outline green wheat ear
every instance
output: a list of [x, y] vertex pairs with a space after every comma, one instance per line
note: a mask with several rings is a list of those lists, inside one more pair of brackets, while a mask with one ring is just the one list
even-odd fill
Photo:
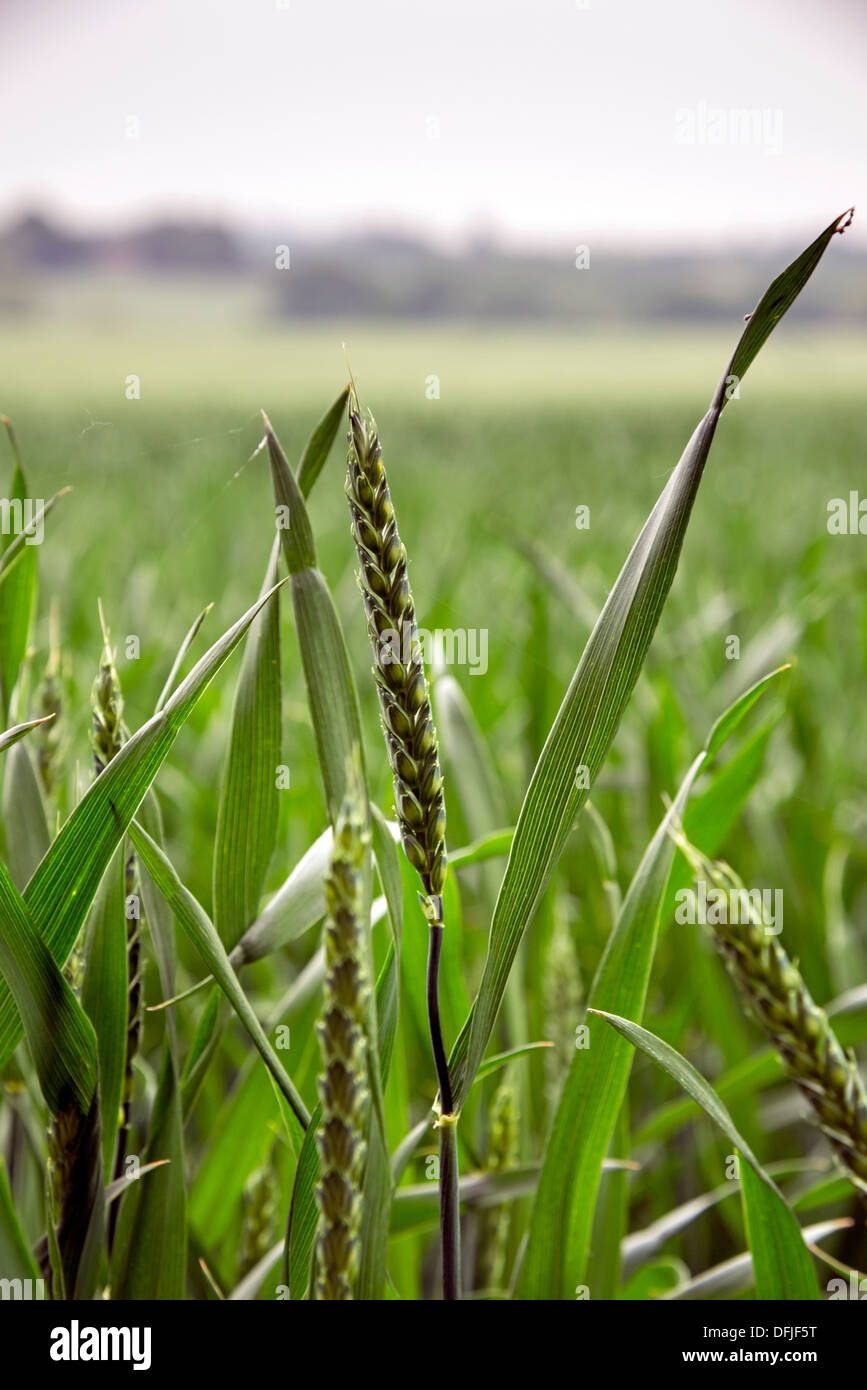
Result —
[[362, 416], [354, 390], [350, 394], [349, 416], [350, 430], [346, 488], [352, 519], [352, 532], [359, 560], [359, 579], [367, 616], [386, 744], [393, 774], [396, 808], [405, 855], [420, 875], [429, 904], [425, 913], [441, 914], [439, 899], [446, 879], [445, 808], [436, 734], [407, 568], [407, 555], [399, 535], [375, 422]]
[[444, 925], [442, 895], [447, 873], [445, 805], [436, 734], [408, 574], [406, 549], [400, 540], [375, 421], [362, 416], [353, 382], [349, 398], [349, 444], [346, 487], [359, 566], [359, 581], [367, 616], [385, 739], [394, 781], [395, 803], [405, 855], [420, 877], [424, 892], [419, 895], [430, 932], [426, 981], [428, 1021], [437, 1080], [440, 1139], [440, 1215], [444, 1299], [460, 1297], [460, 1235], [456, 1125], [452, 1085], [439, 1012], [439, 969]]
[[348, 770], [347, 791], [335, 829], [331, 861], [325, 881], [326, 917], [324, 932], [325, 969], [323, 1018], [317, 1027], [324, 1067], [318, 1083], [323, 1119], [317, 1138], [321, 1173], [315, 1196], [320, 1213], [316, 1267], [316, 1298], [323, 1300], [351, 1300], [358, 1270], [363, 1178], [366, 1154], [366, 1127], [369, 1104], [364, 1016], [369, 990], [365, 961], [363, 870], [369, 842], [361, 777], [357, 763]]
[[727, 893], [743, 894], [739, 901], [750, 904], [745, 923], [714, 923], [711, 929], [716, 944], [749, 1009], [776, 1048], [792, 1081], [799, 1087], [849, 1179], [863, 1192], [867, 1192], [867, 1095], [854, 1058], [847, 1056], [836, 1037], [824, 1011], [814, 1002], [799, 971], [775, 937], [767, 933], [760, 911], [754, 908], [742, 882], [727, 864], [709, 861], [679, 833], [674, 837], [696, 873]]
[[50, 801], [56, 790], [62, 774], [61, 758], [60, 754], [63, 735], [63, 704], [62, 663], [59, 632], [59, 611], [57, 602], [53, 599], [49, 616], [49, 657], [35, 698], [39, 717], [51, 719], [34, 732], [34, 741], [38, 771], [45, 796]]
[[120, 749], [128, 736], [123, 721], [123, 696], [110, 645], [101, 602], [99, 601], [99, 613], [103, 639], [103, 650], [98, 674], [93, 685], [91, 699], [92, 722], [91, 737], [95, 775], [99, 775]]
[[[122, 716], [124, 704], [120, 681], [115, 665], [102, 605], [100, 600], [98, 606], [103, 639], [103, 649], [98, 673], [93, 685], [91, 699], [92, 722], [91, 741], [95, 776], [99, 776], [128, 739], [129, 733]], [[128, 1145], [135, 1076], [134, 1065], [140, 1046], [143, 1015], [141, 940], [141, 910], [126, 917], [128, 990], [127, 1033], [123, 1088], [121, 1096], [121, 1113], [112, 1177], [121, 1177]], [[125, 902], [140, 898], [135, 856], [131, 851], [125, 860], [124, 881]], [[112, 1239], [117, 1219], [117, 1205], [110, 1212], [109, 1233]]]

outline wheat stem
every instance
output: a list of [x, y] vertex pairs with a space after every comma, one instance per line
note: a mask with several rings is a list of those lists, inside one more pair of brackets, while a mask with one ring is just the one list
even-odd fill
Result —
[[76, 1280], [79, 1267], [85, 1255], [93, 1219], [103, 1195], [102, 1188], [101, 1132], [98, 1098], [95, 1094], [87, 1113], [83, 1112], [76, 1099], [71, 1097], [52, 1119], [48, 1140], [50, 1192], [60, 1265], [58, 1273], [63, 1282], [62, 1291], [52, 1281], [51, 1298], [72, 1299], [76, 1297]]
[[[127, 956], [127, 1031], [125, 1064], [121, 1108], [112, 1173], [113, 1181], [122, 1177], [128, 1148], [134, 1083], [134, 1064], [140, 1045], [143, 1010], [140, 910], [135, 855], [131, 852], [125, 861], [124, 876], [124, 901], [132, 907], [126, 914]], [[103, 652], [91, 699], [92, 721], [91, 741], [95, 776], [99, 776], [119, 751], [129, 735], [123, 720], [123, 695], [110, 644], [109, 635], [100, 600], [99, 614], [103, 637]], [[113, 1203], [109, 1211], [108, 1238], [110, 1250], [114, 1238], [120, 1203]]]

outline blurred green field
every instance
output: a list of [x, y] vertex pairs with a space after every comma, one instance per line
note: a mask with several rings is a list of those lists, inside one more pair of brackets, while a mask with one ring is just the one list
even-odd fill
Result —
[[[273, 504], [257, 409], [266, 408], [292, 461], [346, 377], [340, 341], [346, 339], [362, 397], [377, 418], [422, 626], [488, 630], [487, 673], [453, 667], [489, 750], [505, 824], [513, 824], [532, 768], [598, 611], [639, 529], [707, 403], [738, 330], [591, 337], [355, 324], [277, 331], [179, 326], [167, 342], [157, 317], [151, 324], [5, 325], [0, 342], [0, 408], [13, 418], [31, 491], [40, 498], [72, 485], [45, 526], [35, 644], [18, 715], [27, 716], [47, 659], [49, 606], [57, 604], [65, 686], [62, 732], [68, 807], [76, 777], [88, 782], [89, 693], [100, 655], [98, 596], [110, 626], [131, 729], [148, 718], [185, 631], [205, 604], [215, 604], [195, 649], [197, 655], [256, 598], [273, 536]], [[828, 535], [827, 502], [866, 485], [863, 394], [867, 337], [836, 339], [782, 330], [756, 364], [721, 424], [661, 628], [593, 799], [611, 829], [623, 889], [683, 772], [730, 698], [782, 661], [795, 662], [784, 688], [752, 719], [751, 734], [776, 717], [749, 806], [720, 849], [747, 882], [784, 889], [786, 946], [820, 1003], [867, 979], [867, 736], [861, 712], [867, 666], [867, 537]], [[760, 1046], [697, 928], [672, 926], [661, 939], [647, 1021], [713, 1079]], [[220, 783], [238, 655], [196, 708], [158, 781], [170, 858], [206, 907]], [[501, 1029], [501, 1043], [546, 1020], [545, 953], [559, 922], [573, 944], [577, 979], [587, 989], [608, 931], [604, 891], [582, 819], [550, 890]], [[392, 809], [343, 492], [343, 459], [335, 448], [311, 499], [320, 565], [336, 597], [362, 698], [369, 764], [382, 809]], [[288, 603], [283, 600], [284, 760], [291, 772], [269, 884], [275, 887], [327, 822]], [[213, 1085], [194, 1114], [193, 1228], [224, 1282], [231, 1283], [240, 1212], [212, 1228], [219, 1174], [235, 1194], [262, 1160], [261, 1143], [239, 1148], [228, 1178], [206, 1136], [233, 1136], [231, 1102]], [[633, 1226], [720, 1182], [721, 1141], [703, 1120], [695, 1143], [641, 1152], [649, 1172], [637, 1189]], [[731, 1108], [763, 1159], [786, 1158], [815, 1142], [795, 1114], [774, 1121], [751, 1094]], [[461, 877], [467, 988], [475, 988], [498, 865]], [[741, 1249], [736, 1210], [723, 1209], [688, 1232], [678, 1254], [697, 1269]], [[472, 839], [479, 827], [455, 751], [442, 735], [451, 848]], [[633, 1068], [630, 1109], [636, 1130], [676, 1089], [640, 1057]], [[304, 938], [284, 960], [257, 965], [247, 980], [254, 998], [274, 1000], [312, 948]], [[396, 1084], [414, 1116], [432, 1088], [422, 1057], [400, 1063]], [[545, 1101], [532, 1086], [523, 1144], [532, 1158], [544, 1133]], [[415, 1260], [395, 1254], [397, 1288], [414, 1297]], [[311, 1093], [316, 1048], [307, 1048], [293, 1077]], [[156, 1066], [160, 1016], [149, 1018], [145, 1066]], [[228, 1087], [243, 1048], [232, 1034], [221, 1074]], [[202, 968], [185, 946], [181, 985], [199, 977]], [[128, 374], [141, 377], [141, 400], [123, 398]], [[141, 639], [138, 660], [123, 656], [129, 634]], [[11, 473], [7, 454], [0, 456], [0, 496]], [[429, 376], [439, 376], [440, 399], [425, 398]], [[590, 508], [589, 529], [574, 525], [579, 505]], [[740, 659], [726, 659], [726, 640], [739, 638]], [[145, 993], [154, 1000], [160, 988], [150, 968]]]

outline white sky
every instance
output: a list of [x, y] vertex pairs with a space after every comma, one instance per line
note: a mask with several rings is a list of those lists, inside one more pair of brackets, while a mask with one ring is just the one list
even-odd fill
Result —
[[[440, 240], [486, 230], [512, 241], [573, 245], [604, 237], [642, 249], [669, 241], [796, 238], [813, 232], [861, 195], [867, 147], [867, 4], [850, 0], [588, 0], [483, 0], [38, 0], [0, 0], [0, 217], [33, 204], [88, 225], [122, 224], [153, 211], [227, 215], [257, 226], [335, 235], [369, 225], [403, 227]], [[765, 140], [678, 144], [675, 112], [693, 111], [699, 127], [704, 112], [745, 108], [766, 113]], [[124, 134], [129, 115], [141, 122], [137, 141]]]

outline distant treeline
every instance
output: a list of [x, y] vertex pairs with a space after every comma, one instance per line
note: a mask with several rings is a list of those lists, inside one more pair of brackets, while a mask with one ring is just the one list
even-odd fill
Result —
[[[94, 235], [75, 234], [42, 214], [28, 213], [0, 231], [0, 312], [27, 312], [27, 281], [64, 272], [123, 272], [148, 276], [213, 275], [269, 281], [265, 300], [271, 313], [299, 319], [350, 315], [418, 319], [531, 320], [566, 324], [587, 321], [711, 320], [752, 309], [755, 290], [785, 264], [785, 251], [757, 254], [734, 252], [629, 256], [607, 252], [605, 244], [564, 247], [562, 256], [509, 252], [492, 243], [475, 243], [459, 253], [447, 254], [418, 239], [397, 235], [373, 234], [320, 241], [239, 234], [221, 223], [161, 219], [121, 233]], [[819, 293], [806, 296], [799, 317], [867, 323], [867, 256], [849, 248], [829, 263]]]

